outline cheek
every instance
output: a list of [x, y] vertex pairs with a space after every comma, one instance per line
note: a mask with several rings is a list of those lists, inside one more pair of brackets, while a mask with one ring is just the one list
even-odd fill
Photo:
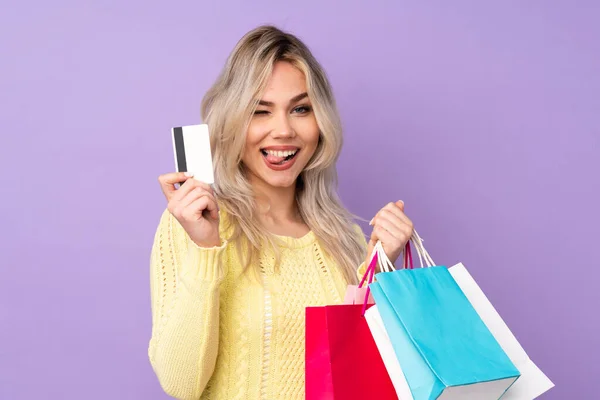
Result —
[[315, 127], [310, 134], [306, 138], [305, 142], [307, 146], [311, 149], [311, 153], [315, 153], [314, 152], [318, 146], [320, 135], [320, 131], [319, 133], [318, 127]]
[[315, 149], [317, 147], [320, 135], [318, 126], [315, 119], [311, 118], [301, 122], [300, 126], [298, 126], [297, 132], [301, 132], [302, 140], [306, 147], [311, 149]]
[[260, 125], [255, 123], [250, 123], [247, 133], [246, 138], [246, 143], [248, 146], [252, 146], [257, 144], [260, 141], [261, 137], [260, 131], [261, 133]]

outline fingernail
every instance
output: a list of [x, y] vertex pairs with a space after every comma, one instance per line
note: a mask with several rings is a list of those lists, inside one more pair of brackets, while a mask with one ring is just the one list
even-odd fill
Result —
[[369, 223], [370, 226], [372, 226], [374, 221], [374, 217]]
[[194, 174], [190, 172], [186, 172], [183, 174], [187, 177], [192, 177], [193, 175]]

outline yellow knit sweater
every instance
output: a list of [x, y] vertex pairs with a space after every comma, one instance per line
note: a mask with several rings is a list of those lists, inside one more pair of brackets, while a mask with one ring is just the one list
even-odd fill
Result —
[[167, 394], [180, 399], [214, 399], [218, 400], [241, 399], [304, 399], [304, 367], [305, 307], [341, 303], [345, 292], [347, 283], [335, 263], [321, 248], [312, 232], [298, 239], [283, 236], [282, 259], [279, 269], [275, 272], [273, 266], [274, 256], [263, 250], [260, 259], [260, 269], [263, 285], [249, 274], [243, 274], [234, 246], [223, 240], [222, 246], [208, 249], [197, 247], [175, 218], [165, 209], [157, 229], [151, 255], [152, 334], [148, 348], [149, 359], [163, 389]]

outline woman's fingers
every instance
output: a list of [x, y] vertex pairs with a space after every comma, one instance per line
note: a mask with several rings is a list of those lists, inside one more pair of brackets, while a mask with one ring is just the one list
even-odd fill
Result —
[[201, 186], [195, 186], [193, 189], [189, 190], [187, 194], [179, 201], [181, 208], [185, 208], [201, 197], [206, 196], [210, 198], [210, 200], [216, 204], [216, 199], [211, 189], [207, 190]]
[[384, 211], [387, 211], [391, 213], [397, 217], [406, 224], [411, 225], [412, 221], [408, 218], [404, 212], [404, 203], [401, 201], [399, 201], [395, 203], [388, 203], [378, 214]]
[[395, 215], [389, 212], [383, 211], [377, 219], [376, 225], [386, 230], [395, 237], [404, 237], [408, 229], [407, 228], [406, 224]]
[[218, 219], [219, 216], [217, 204], [211, 196], [207, 195], [203, 195], [202, 197], [196, 199], [188, 206], [184, 209], [183, 213], [183, 217], [187, 219], [198, 219], [203, 216], [206, 211], [212, 219]]
[[185, 181], [172, 197], [172, 200], [178, 202], [182, 201], [188, 194], [197, 188], [201, 189], [212, 194], [213, 193], [212, 189], [209, 185], [197, 180], [192, 178]]
[[390, 203], [380, 210], [371, 222], [373, 229], [371, 237], [370, 244], [374, 245], [377, 241], [381, 242], [386, 253], [393, 263], [403, 250], [406, 244], [411, 238], [413, 231], [413, 223], [404, 213], [404, 203], [400, 201], [395, 203]]
[[[214, 218], [218, 218], [218, 209], [217, 202], [212, 187], [204, 182], [194, 179], [186, 173], [169, 173], [160, 176], [159, 180], [161, 187], [168, 201], [168, 209], [175, 217], [185, 219], [198, 219], [206, 208]], [[183, 182], [179, 189], [175, 189], [175, 184]], [[201, 198], [207, 198], [207, 200], [200, 202]]]
[[388, 230], [395, 235], [405, 236], [408, 238], [410, 238], [414, 229], [412, 221], [405, 216], [402, 219], [395, 214], [388, 211], [383, 211], [379, 218], [380, 223], [384, 228]]
[[207, 211], [211, 218], [215, 219], [219, 219], [219, 209], [216, 202], [213, 197], [207, 195], [193, 201], [186, 209], [192, 210], [189, 212], [196, 213], [200, 213], [200, 215], [204, 215]]
[[382, 227], [377, 225], [373, 230], [371, 238], [371, 242], [374, 243], [380, 241], [386, 253], [390, 259], [397, 258], [403, 247], [403, 241]]
[[161, 189], [168, 201], [175, 195], [178, 190], [175, 188], [175, 184], [183, 182], [189, 180], [190, 177], [183, 172], [178, 172], [174, 173], [161, 174], [158, 178]]

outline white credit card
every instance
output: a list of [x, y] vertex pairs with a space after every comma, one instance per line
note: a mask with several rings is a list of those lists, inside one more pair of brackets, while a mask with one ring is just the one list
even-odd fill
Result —
[[214, 184], [214, 175], [208, 127], [206, 124], [173, 127], [172, 130], [173, 148], [177, 172], [189, 172], [193, 174], [195, 179], [208, 184]]

